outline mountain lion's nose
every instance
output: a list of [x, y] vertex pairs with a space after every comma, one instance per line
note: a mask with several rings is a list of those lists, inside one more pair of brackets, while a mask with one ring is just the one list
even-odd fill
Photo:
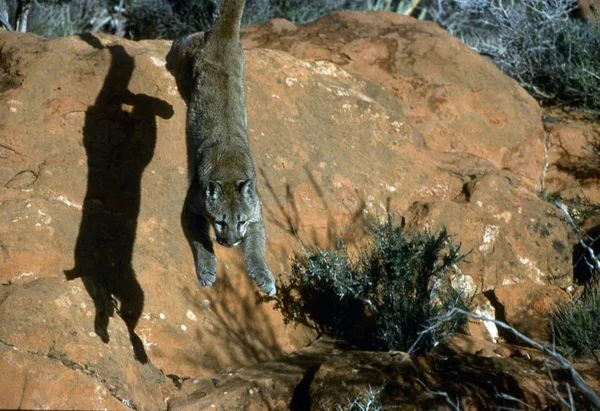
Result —
[[221, 245], [229, 248], [238, 246], [241, 242], [241, 240], [235, 241], [219, 239], [217, 239], [217, 242]]

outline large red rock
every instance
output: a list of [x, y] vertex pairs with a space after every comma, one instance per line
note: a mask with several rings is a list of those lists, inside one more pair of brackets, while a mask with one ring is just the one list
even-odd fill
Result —
[[451, 233], [460, 233], [457, 239], [466, 251], [471, 250], [467, 264], [461, 265], [463, 275], [471, 278], [463, 281], [472, 295], [475, 287], [481, 292], [500, 286], [526, 281], [545, 285], [550, 280], [565, 287], [572, 282], [572, 261], [568, 227], [561, 221], [559, 213], [553, 205], [543, 201], [535, 194], [526, 189], [511, 175], [503, 172], [490, 172], [477, 176], [465, 184], [461, 193], [452, 198], [444, 198], [434, 201], [415, 202], [406, 214], [409, 227], [430, 227], [436, 230], [445, 225]]
[[[508, 397], [512, 394], [532, 407], [544, 409], [557, 407], [560, 402], [553, 391], [549, 391], [551, 381], [543, 366], [548, 363], [539, 352], [525, 348], [501, 346], [508, 355], [499, 355], [500, 349], [497, 345], [461, 335], [450, 338], [433, 352], [412, 356], [402, 352], [375, 352], [340, 349], [336, 341], [321, 339], [309, 346], [279, 360], [266, 362], [232, 372], [183, 381], [181, 390], [169, 402], [169, 410], [261, 410], [265, 409], [276, 410], [298, 409], [305, 410], [340, 409], [375, 409], [384, 408], [453, 410], [448, 401], [465, 410], [487, 409], [491, 407], [514, 406], [518, 403]], [[597, 381], [590, 363], [578, 363], [577, 369], [591, 385], [596, 390]], [[566, 398], [565, 383], [568, 379], [565, 373], [556, 373], [555, 378], [560, 394]], [[576, 404], [585, 404], [585, 400], [576, 396]], [[489, 346], [494, 346], [496, 353]]]
[[[111, 389], [93, 375], [86, 373], [84, 369], [72, 368], [57, 358], [41, 354], [36, 354], [0, 344], [0, 362], [2, 366], [0, 373], [0, 393], [2, 408], [7, 409], [71, 409], [75, 410], [94, 409], [127, 410], [131, 409], [127, 405], [119, 400], [116, 392], [110, 393]], [[154, 404], [160, 407], [160, 403]]]
[[[114, 399], [141, 409], [161, 409], [175, 388], [170, 379], [203, 378], [282, 357], [314, 340], [316, 333], [305, 327], [286, 323], [272, 302], [259, 304], [254, 283], [247, 276], [239, 251], [217, 247], [218, 277], [213, 288], [198, 288], [191, 252], [180, 227], [180, 214], [186, 190], [184, 128], [186, 109], [164, 64], [169, 41], [132, 42], [109, 36], [87, 35], [51, 40], [20, 33], [0, 32], [0, 105], [0, 281], [4, 284], [0, 301], [0, 340], [6, 349], [0, 355], [1, 382], [24, 394], [17, 402], [35, 407], [79, 408], [113, 407]], [[290, 271], [290, 257], [305, 244], [331, 248], [340, 232], [349, 247], [359, 247], [364, 238], [364, 211], [373, 215], [400, 214], [414, 231], [445, 225], [470, 254], [468, 263], [460, 264], [453, 278], [470, 292], [489, 290], [499, 285], [526, 282], [568, 284], [571, 267], [568, 229], [551, 205], [536, 197], [544, 160], [538, 107], [519, 87], [490, 64], [432, 25], [385, 14], [349, 14], [324, 19], [323, 38], [309, 33], [319, 25], [295, 26], [280, 21], [278, 31], [307, 40], [290, 53], [260, 48], [248, 49], [246, 81], [250, 143], [256, 166], [268, 237], [267, 260], [280, 282]], [[42, 369], [49, 366], [69, 384], [78, 381], [82, 388], [60, 387], [40, 398]], [[309, 59], [319, 43], [332, 57], [331, 61]], [[98, 382], [102, 398], [91, 404], [88, 389]], [[0, 396], [0, 409], [15, 405], [15, 397]], [[71, 394], [70, 402], [62, 402], [52, 392]], [[367, 54], [372, 40], [382, 46]]]
[[[408, 356], [402, 352], [382, 352], [348, 351], [334, 356], [322, 363], [312, 378], [310, 385], [311, 410], [328, 409], [346, 409], [350, 404], [359, 409], [396, 409], [477, 410], [513, 406], [518, 403], [500, 395], [513, 393], [522, 401], [533, 408], [545, 409], [558, 407], [559, 399], [547, 392], [550, 382], [547, 373], [523, 373], [524, 369], [532, 370], [544, 364], [543, 358], [529, 359], [514, 357], [501, 358], [497, 353], [491, 356], [472, 354], [473, 350], [482, 347], [479, 341], [466, 338], [465, 342], [469, 347], [469, 353], [464, 352], [450, 340], [446, 347], [436, 352], [415, 356]], [[560, 386], [561, 395], [566, 396], [562, 388], [564, 384], [556, 383]]]

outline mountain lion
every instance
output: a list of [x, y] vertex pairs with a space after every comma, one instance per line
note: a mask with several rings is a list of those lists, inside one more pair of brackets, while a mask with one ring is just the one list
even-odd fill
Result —
[[259, 200], [256, 189], [256, 176], [248, 145], [247, 132], [247, 115], [243, 82], [245, 59], [239, 36], [239, 31], [245, 0], [223, 0], [220, 18], [208, 32], [189, 35], [175, 41], [166, 57], [168, 70], [174, 75], [180, 94], [187, 105], [186, 135], [187, 139], [189, 188], [182, 216], [182, 225], [194, 252], [196, 271], [201, 286], [211, 286], [216, 280], [216, 259], [208, 231], [212, 224], [218, 244], [228, 247], [241, 246], [249, 275], [263, 292], [271, 296], [276, 293], [275, 280], [267, 265], [264, 257], [266, 238]]

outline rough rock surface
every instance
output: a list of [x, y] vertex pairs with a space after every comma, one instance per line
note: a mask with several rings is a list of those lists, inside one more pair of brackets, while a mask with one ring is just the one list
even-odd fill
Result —
[[[548, 316], [559, 308], [569, 302], [568, 294], [556, 287], [531, 283], [523, 283], [497, 287], [493, 292], [495, 299], [501, 308], [502, 313], [497, 313], [497, 317], [532, 339], [543, 342], [552, 340], [551, 328], [548, 323]], [[509, 340], [518, 343], [517, 339], [510, 335]]]
[[[412, 357], [401, 352], [344, 351], [332, 340], [320, 339], [311, 345], [277, 361], [272, 361], [234, 371], [203, 378], [188, 379], [182, 383], [181, 390], [170, 401], [170, 410], [287, 410], [349, 409], [352, 402], [357, 409], [377, 409], [377, 404], [393, 409], [429, 409], [452, 410], [442, 393], [446, 393], [449, 400], [463, 409], [494, 409], [498, 407], [516, 407], [520, 403], [497, 394], [518, 393], [518, 398], [533, 408], [544, 409], [560, 407], [559, 399], [548, 393], [553, 392], [551, 379], [544, 373], [524, 373], [523, 369], [544, 368], [545, 360], [538, 351], [512, 346], [502, 346], [464, 336], [449, 338], [436, 352]], [[577, 364], [578, 371], [589, 381], [597, 382], [594, 365], [589, 362]], [[563, 374], [555, 373], [555, 382], [560, 388], [561, 395], [566, 396], [563, 383], [569, 380]], [[574, 401], [584, 404], [577, 395]]]
[[531, 187], [540, 187], [544, 154], [544, 136], [539, 105], [512, 79], [504, 75], [489, 61], [479, 55], [435, 24], [391, 13], [380, 12], [372, 13], [338, 12], [309, 24], [299, 25], [279, 20], [245, 28], [242, 33], [244, 44], [250, 47], [263, 47], [286, 51], [299, 58], [336, 63], [350, 73], [356, 74], [392, 93], [404, 121], [414, 126], [422, 133], [429, 148], [436, 151], [472, 154], [485, 159], [498, 168], [509, 169]]
[[321, 338], [312, 344], [276, 361], [270, 361], [255, 366], [243, 368], [232, 372], [201, 378], [189, 379], [183, 382], [180, 392], [170, 402], [170, 410], [179, 411], [205, 409], [232, 410], [261, 410], [266, 409], [279, 410], [294, 409], [303, 410], [309, 408], [309, 388], [310, 378], [320, 366], [324, 362], [333, 355], [339, 354], [343, 351], [336, 348], [336, 341], [326, 338]]
[[546, 185], [545, 189], [549, 194], [558, 193], [561, 197], [570, 198], [581, 197], [593, 204], [600, 204], [600, 176], [598, 172], [598, 156], [594, 154], [592, 144], [600, 141], [600, 128], [590, 126], [561, 123], [550, 123], [545, 126], [547, 130], [548, 158], [549, 165], [545, 181]]
[[[568, 231], [557, 219], [555, 207], [538, 199], [549, 163], [539, 105], [511, 79], [499, 72], [495, 66], [435, 25], [388, 13], [368, 13], [338, 12], [305, 26], [279, 20], [243, 29], [243, 41], [248, 46], [285, 50], [297, 57], [324, 65], [331, 62], [365, 79], [370, 94], [401, 118], [401, 123], [419, 130], [427, 150], [404, 146], [398, 151], [410, 154], [403, 170], [396, 173], [393, 167], [386, 173], [387, 181], [376, 182], [391, 190], [392, 210], [406, 217], [411, 226], [438, 228], [443, 225], [459, 235], [464, 250], [472, 250], [467, 277], [460, 280], [469, 288], [485, 291], [497, 285], [519, 282], [526, 278], [537, 282], [546, 277], [556, 277], [559, 285], [566, 287], [572, 274]], [[377, 92], [373, 83], [380, 85], [396, 98]], [[422, 175], [428, 184], [411, 186]], [[377, 152], [373, 158], [381, 159]], [[298, 79], [288, 78], [291, 83]]]
[[[0, 283], [0, 388], [22, 396], [0, 395], [0, 409], [22, 404], [37, 408], [116, 408], [116, 402], [138, 409], [161, 409], [177, 389], [175, 382], [190, 377], [203, 378], [264, 362], [270, 363], [314, 340], [313, 330], [285, 323], [271, 303], [257, 304], [256, 287], [246, 275], [239, 250], [218, 248], [218, 279], [213, 288], [199, 289], [194, 273], [191, 253], [180, 226], [180, 213], [186, 189], [184, 133], [185, 107], [164, 64], [168, 41], [132, 42], [108, 36], [86, 35], [50, 40], [27, 34], [0, 32]], [[536, 196], [544, 170], [544, 141], [539, 108], [527, 94], [486, 61], [432, 25], [388, 14], [341, 13], [305, 27], [279, 21], [246, 32], [246, 44], [272, 46], [258, 40], [278, 35], [292, 53], [260, 48], [248, 49], [246, 81], [250, 145], [256, 164], [268, 238], [268, 262], [279, 280], [289, 272], [290, 256], [304, 243], [331, 247], [340, 232], [349, 246], [360, 246], [364, 210], [380, 217], [391, 211], [405, 217], [409, 226], [415, 230], [446, 225], [471, 255], [453, 281], [469, 293], [527, 281], [564, 287], [571, 282], [571, 251], [568, 229], [552, 205]], [[55, 391], [44, 390], [44, 373], [55, 376]], [[98, 390], [98, 399], [90, 400], [90, 390]]]

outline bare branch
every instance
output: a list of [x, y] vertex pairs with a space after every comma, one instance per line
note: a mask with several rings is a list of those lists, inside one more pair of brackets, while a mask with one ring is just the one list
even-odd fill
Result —
[[570, 405], [570, 409], [571, 411], [575, 411], [575, 407], [573, 398], [572, 393], [570, 387], [570, 386], [567, 382], [566, 387], [567, 393], [569, 400]]
[[[564, 205], [557, 201], [554, 201], [555, 205], [561, 209], [567, 220], [573, 229], [576, 236], [580, 244], [587, 252], [589, 256], [593, 263], [592, 267], [600, 273], [600, 262], [597, 258], [593, 249], [587, 245], [580, 234], [579, 230], [572, 219], [568, 211]], [[589, 261], [588, 259], [588, 264], [592, 264]]]
[[[552, 371], [549, 366], [547, 361], [545, 361], [545, 367], [547, 371], [551, 384], [555, 394], [555, 396], [564, 406], [572, 411], [574, 411], [573, 403], [569, 404], [561, 395], [557, 387], [552, 374]], [[567, 386], [568, 388], [568, 383]]]
[[445, 398], [447, 403], [452, 409], [456, 411], [460, 411], [460, 406], [458, 398], [456, 403], [453, 403], [449, 396], [446, 392], [438, 391], [432, 391], [421, 379], [417, 378], [416, 381], [426, 389], [430, 394], [438, 396], [441, 396]]
[[[502, 393], [498, 392], [497, 388], [490, 382], [489, 382], [493, 387], [495, 391], [495, 396], [496, 398], [500, 398], [506, 400], [513, 401], [527, 408], [531, 409], [535, 409], [536, 408], [523, 401], [511, 395], [504, 393]], [[501, 406], [497, 409], [500, 410], [518, 410], [515, 408], [516, 409]]]
[[501, 321], [474, 314], [469, 312], [452, 306], [447, 313], [438, 317], [438, 321], [421, 331], [420, 336], [433, 330], [441, 326], [448, 321], [453, 321], [459, 315], [464, 315], [476, 320], [487, 321], [491, 322], [511, 332], [521, 340], [552, 358], [556, 362], [558, 366], [568, 371], [576, 387], [580, 390], [584, 397], [590, 401], [595, 407], [600, 407], [600, 398], [596, 392], [590, 388], [585, 381], [569, 361], [560, 354], [526, 336], [511, 326]]

